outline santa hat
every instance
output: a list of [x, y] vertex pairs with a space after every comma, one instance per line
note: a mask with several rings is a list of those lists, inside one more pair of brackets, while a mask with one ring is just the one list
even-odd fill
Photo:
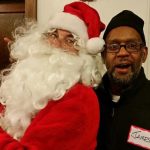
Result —
[[83, 2], [74, 2], [64, 6], [64, 11], [59, 13], [54, 17], [50, 20], [49, 25], [50, 28], [57, 28], [66, 30], [71, 32], [79, 36], [79, 37], [85, 41], [86, 45], [86, 50], [87, 48], [88, 53], [95, 54], [102, 51], [103, 49], [104, 41], [101, 37], [100, 39], [100, 33], [104, 30], [105, 26], [101, 21], [98, 13], [96, 10], [85, 3]]

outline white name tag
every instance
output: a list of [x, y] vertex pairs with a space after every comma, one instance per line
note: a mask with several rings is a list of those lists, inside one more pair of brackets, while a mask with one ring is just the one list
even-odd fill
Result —
[[127, 142], [128, 141], [130, 143], [146, 149], [150, 150], [150, 130], [148, 130], [132, 125], [131, 126], [129, 133]]

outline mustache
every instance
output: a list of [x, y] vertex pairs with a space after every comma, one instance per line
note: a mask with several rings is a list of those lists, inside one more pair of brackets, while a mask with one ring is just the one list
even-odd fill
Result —
[[124, 57], [126, 58], [119, 58], [114, 64], [114, 66], [118, 66], [131, 65], [132, 63], [132, 61], [128, 58]]
[[131, 62], [131, 60], [127, 57], [122, 57], [124, 58], [120, 58], [119, 57], [118, 62]]

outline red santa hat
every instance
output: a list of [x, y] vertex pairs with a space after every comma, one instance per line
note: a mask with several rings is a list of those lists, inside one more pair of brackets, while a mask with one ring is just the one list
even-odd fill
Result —
[[95, 54], [102, 51], [103, 49], [104, 42], [102, 38], [100, 38], [100, 33], [104, 30], [105, 26], [101, 21], [98, 13], [96, 10], [85, 3], [83, 2], [74, 2], [64, 6], [64, 11], [57, 14], [56, 15], [56, 16], [51, 19], [49, 23], [50, 28], [57, 28], [67, 30], [77, 35], [82, 39], [84, 40], [86, 44], [86, 48], [89, 53], [94, 54]]

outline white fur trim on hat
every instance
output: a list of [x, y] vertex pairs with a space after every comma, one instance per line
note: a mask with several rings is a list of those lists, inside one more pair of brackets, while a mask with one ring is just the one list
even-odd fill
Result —
[[103, 48], [105, 43], [104, 40], [98, 37], [94, 37], [94, 38], [89, 39], [87, 42], [86, 46], [88, 53], [93, 54], [98, 54], [96, 53], [101, 52], [105, 49]]
[[86, 41], [88, 38], [87, 28], [84, 22], [78, 17], [69, 13], [62, 12], [57, 14], [55, 14], [57, 15], [53, 17], [49, 22], [49, 27], [52, 28], [58, 28], [62, 29], [67, 30], [77, 35], [81, 38]]

